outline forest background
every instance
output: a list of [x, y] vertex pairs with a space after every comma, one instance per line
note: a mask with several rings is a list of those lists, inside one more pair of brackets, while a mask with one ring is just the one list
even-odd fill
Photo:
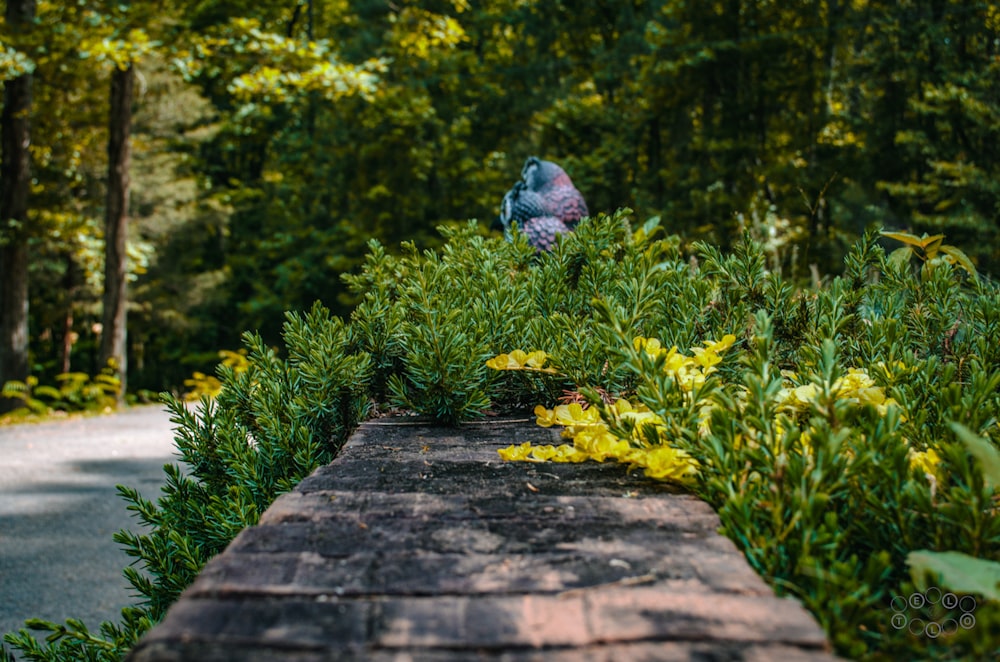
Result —
[[[656, 216], [684, 241], [707, 240], [725, 249], [747, 230], [764, 242], [771, 268], [805, 284], [836, 274], [848, 247], [870, 226], [946, 235], [986, 275], [1000, 271], [1000, 3], [962, 0], [666, 0], [650, 2], [284, 0], [146, 0], [142, 2], [91, 0], [8, 0], [0, 41], [0, 76], [5, 82], [0, 251], [1, 383], [29, 372], [44, 383], [70, 370], [95, 374], [103, 365], [106, 241], [125, 222], [128, 331], [124, 346], [130, 391], [178, 390], [194, 370], [210, 370], [222, 348], [238, 348], [241, 331], [255, 329], [276, 342], [286, 310], [307, 309], [315, 299], [343, 315], [356, 303], [339, 277], [360, 267], [370, 238], [396, 250], [404, 240], [426, 248], [441, 242], [436, 227], [478, 218], [485, 233], [527, 155], [555, 160], [568, 171], [594, 214], [630, 206], [640, 218]], [[17, 211], [14, 148], [7, 138], [27, 118], [30, 129], [30, 177], [23, 213]], [[15, 112], [17, 90], [30, 81], [29, 109]], [[27, 341], [24, 368], [14, 362], [19, 330]], [[23, 275], [28, 307], [12, 292]], [[113, 192], [124, 184], [125, 209], [116, 209]], [[132, 147], [121, 164], [123, 129]]]

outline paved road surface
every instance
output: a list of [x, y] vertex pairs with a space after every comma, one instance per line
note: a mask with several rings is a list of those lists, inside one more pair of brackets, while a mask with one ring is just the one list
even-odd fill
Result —
[[121, 570], [130, 560], [111, 537], [120, 528], [138, 529], [138, 525], [115, 490], [116, 483], [137, 488], [146, 498], [157, 499], [164, 476], [162, 465], [176, 461], [168, 412], [157, 406], [145, 406], [106, 416], [0, 427], [0, 635], [21, 628], [26, 618], [40, 618], [61, 623], [68, 617], [80, 618], [94, 632], [103, 620], [117, 621], [121, 608], [134, 602]]

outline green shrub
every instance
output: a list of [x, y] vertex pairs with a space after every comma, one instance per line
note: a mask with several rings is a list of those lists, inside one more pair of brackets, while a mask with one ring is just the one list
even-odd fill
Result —
[[891, 626], [892, 600], [926, 586], [927, 573], [964, 591], [959, 575], [990, 576], [980, 563], [1000, 557], [1000, 532], [995, 481], [986, 477], [1000, 430], [1000, 350], [992, 340], [1000, 329], [1000, 289], [971, 276], [964, 261], [920, 238], [911, 252], [886, 259], [878, 233], [867, 233], [846, 259], [844, 274], [818, 289], [797, 288], [768, 269], [763, 249], [748, 237], [727, 253], [699, 243], [686, 252], [676, 237], [657, 238], [657, 219], [633, 230], [627, 210], [585, 221], [550, 253], [537, 255], [521, 237], [510, 243], [481, 236], [476, 224], [444, 230], [449, 243], [440, 251], [420, 253], [410, 244], [396, 257], [374, 243], [362, 272], [345, 279], [362, 300], [347, 323], [316, 307], [306, 315], [288, 314], [281, 351], [269, 349], [255, 334], [246, 334], [246, 370], [219, 367], [220, 393], [193, 410], [168, 398], [184, 469], [167, 466], [167, 483], [155, 504], [129, 488], [119, 488], [146, 531], [115, 536], [137, 563], [125, 573], [144, 600], [93, 636], [79, 622], [31, 624], [51, 633], [51, 643], [38, 647], [25, 631], [4, 638], [32, 660], [117, 659], [165, 610], [211, 557], [304, 475], [330, 460], [370, 407], [397, 407], [453, 424], [495, 410], [538, 405], [540, 423], [566, 424], [573, 446], [501, 449], [512, 459], [529, 453], [559, 461], [613, 459], [642, 467], [650, 477], [681, 481], [716, 507], [726, 532], [778, 591], [799, 597], [824, 625], [839, 654], [857, 658], [988, 658], [995, 653], [1000, 616], [995, 602], [981, 601], [975, 628], [937, 639], [912, 636]]
[[116, 407], [121, 387], [116, 370], [109, 366], [93, 377], [81, 372], [61, 373], [55, 377], [56, 386], [39, 384], [37, 378], [30, 376], [25, 382], [14, 380], [9, 381], [3, 385], [1, 396], [22, 401], [22, 406], [12, 411], [11, 418], [26, 418], [34, 416], [46, 416], [58, 411], [67, 413], [86, 412], [98, 412]]
[[[997, 462], [1000, 367], [987, 343], [995, 324], [997, 290], [942, 261], [914, 272], [906, 261], [886, 260], [873, 232], [854, 248], [845, 274], [817, 292], [798, 292], [766, 269], [760, 249], [748, 241], [728, 255], [700, 245], [701, 278], [716, 285], [699, 328], [703, 340], [732, 333], [743, 340], [699, 381], [685, 381], [667, 358], [679, 356], [637, 337], [635, 319], [611, 305], [600, 305], [601, 325], [617, 340], [606, 347], [638, 378], [629, 410], [642, 407], [649, 415], [627, 417], [590, 395], [603, 420], [593, 425], [560, 411], [576, 449], [594, 457], [594, 425], [616, 434], [597, 451], [688, 484], [718, 510], [725, 531], [743, 550], [751, 564], [781, 592], [795, 595], [817, 616], [840, 654], [854, 658], [925, 659], [995, 659], [1000, 613], [996, 600], [1000, 550], [997, 486], [983, 477]], [[975, 626], [938, 637], [913, 635], [892, 625], [893, 601], [929, 584], [979, 595]], [[506, 457], [573, 461], [570, 450], [531, 449], [525, 445], [501, 450]], [[682, 471], [670, 472], [642, 460], [660, 448], [673, 450], [672, 467], [684, 469], [693, 457], [699, 468], [696, 479]], [[660, 317], [643, 335], [676, 338], [686, 323]], [[939, 606], [927, 605], [909, 615], [932, 621]]]
[[370, 357], [364, 352], [346, 352], [350, 342], [348, 326], [317, 305], [308, 315], [289, 314], [284, 328], [285, 358], [280, 358], [253, 333], [243, 336], [248, 350], [246, 370], [220, 365], [219, 378], [225, 387], [216, 399], [203, 398], [195, 409], [165, 394], [165, 400], [177, 429], [175, 440], [184, 466], [165, 465], [166, 483], [156, 503], [121, 485], [118, 490], [147, 532], [140, 535], [124, 530], [114, 536], [135, 561], [123, 571], [142, 599], [139, 605], [123, 609], [121, 624], [101, 623], [99, 636], [88, 631], [82, 622], [70, 620], [64, 625], [35, 620], [27, 622], [29, 628], [50, 633], [47, 645], [39, 645], [27, 630], [5, 635], [4, 640], [31, 660], [119, 660], [191, 582], [209, 558], [221, 551], [241, 529], [254, 524], [272, 501], [318, 467], [331, 461], [356, 425], [365, 417], [369, 404]]

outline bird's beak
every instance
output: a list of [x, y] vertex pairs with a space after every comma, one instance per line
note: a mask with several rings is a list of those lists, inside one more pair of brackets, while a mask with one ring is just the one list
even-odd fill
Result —
[[490, 226], [491, 230], [503, 231], [504, 229], [502, 222], [498, 215], [494, 220]]

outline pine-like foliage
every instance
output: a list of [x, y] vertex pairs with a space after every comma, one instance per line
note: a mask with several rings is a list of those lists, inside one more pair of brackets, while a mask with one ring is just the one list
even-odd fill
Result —
[[63, 625], [34, 620], [27, 623], [30, 628], [50, 632], [48, 646], [39, 645], [26, 629], [4, 637], [29, 660], [118, 660], [152, 624], [158, 622], [183, 589], [190, 584], [209, 558], [222, 551], [241, 529], [255, 524], [269, 504], [318, 467], [330, 462], [367, 410], [371, 360], [367, 352], [347, 352], [351, 344], [347, 325], [317, 305], [307, 315], [288, 314], [284, 329], [285, 346], [282, 358], [255, 334], [245, 334], [248, 368], [239, 374], [227, 366], [219, 371], [224, 390], [216, 400], [203, 399], [195, 409], [176, 398], [165, 398], [176, 428], [175, 440], [182, 464], [165, 466], [166, 482], [156, 503], [121, 485], [118, 490], [146, 532], [120, 531], [114, 538], [135, 561], [123, 572], [142, 600], [137, 606], [123, 609], [122, 624], [102, 623], [99, 637], [90, 633], [82, 622], [72, 620]]
[[[143, 601], [123, 611], [122, 624], [104, 623], [95, 635], [78, 622], [29, 624], [52, 634], [46, 646], [37, 644], [26, 630], [5, 639], [28, 660], [117, 660], [164, 612], [208, 560], [295, 482], [331, 459], [370, 407], [402, 409], [454, 425], [493, 410], [544, 405], [539, 423], [558, 424], [568, 419], [554, 408], [562, 399], [598, 409], [603, 427], [573, 441], [593, 444], [577, 453], [549, 450], [553, 460], [595, 458], [614, 444], [607, 458], [627, 462], [641, 451], [647, 475], [674, 480], [669, 462], [685, 461], [685, 484], [716, 507], [726, 532], [778, 591], [799, 597], [826, 628], [839, 654], [860, 659], [989, 659], [995, 657], [1000, 611], [985, 583], [972, 626], [939, 638], [913, 635], [892, 625], [894, 599], [922, 588], [927, 567], [957, 568], [946, 582], [1000, 557], [1000, 521], [992, 469], [1000, 417], [1000, 291], [992, 282], [974, 277], [965, 261], [933, 260], [921, 252], [885, 254], [887, 238], [871, 231], [849, 252], [843, 275], [810, 291], [794, 287], [769, 268], [764, 249], [748, 237], [728, 251], [660, 236], [657, 219], [633, 228], [628, 210], [585, 221], [540, 255], [519, 235], [513, 242], [481, 237], [475, 223], [443, 230], [447, 241], [441, 251], [420, 253], [410, 244], [396, 257], [373, 242], [363, 270], [345, 280], [361, 301], [347, 322], [320, 308], [286, 317], [283, 348], [271, 349], [255, 334], [246, 334], [247, 370], [220, 369], [221, 395], [192, 409], [171, 399], [181, 464], [166, 467], [167, 483], [155, 504], [128, 487], [120, 490], [145, 528], [116, 535], [136, 564], [125, 571]], [[926, 620], [939, 616], [928, 608], [907, 615]]]
[[[358, 348], [370, 352], [376, 368], [376, 385], [385, 385], [388, 403], [450, 423], [480, 415], [491, 406], [554, 400], [562, 391], [583, 383], [616, 393], [626, 386], [630, 378], [607, 353], [607, 335], [595, 323], [595, 300], [604, 301], [628, 315], [633, 326], [654, 325], [666, 318], [691, 319], [686, 309], [702, 298], [685, 265], [669, 269], [653, 268], [670, 258], [679, 261], [678, 240], [648, 241], [655, 222], [633, 234], [628, 221], [628, 210], [581, 225], [575, 234], [562, 237], [554, 250], [540, 257], [521, 234], [513, 244], [479, 236], [476, 224], [443, 230], [449, 242], [440, 252], [419, 253], [409, 244], [401, 257], [390, 256], [374, 242], [362, 273], [345, 278], [352, 289], [364, 298], [351, 319]], [[563, 380], [500, 375], [486, 368], [486, 360], [502, 352], [525, 346], [543, 350], [565, 370]], [[660, 288], [676, 293], [674, 297], [652, 296]], [[694, 336], [693, 327], [677, 331], [686, 340]], [[635, 299], [640, 283], [646, 287], [643, 299]]]

